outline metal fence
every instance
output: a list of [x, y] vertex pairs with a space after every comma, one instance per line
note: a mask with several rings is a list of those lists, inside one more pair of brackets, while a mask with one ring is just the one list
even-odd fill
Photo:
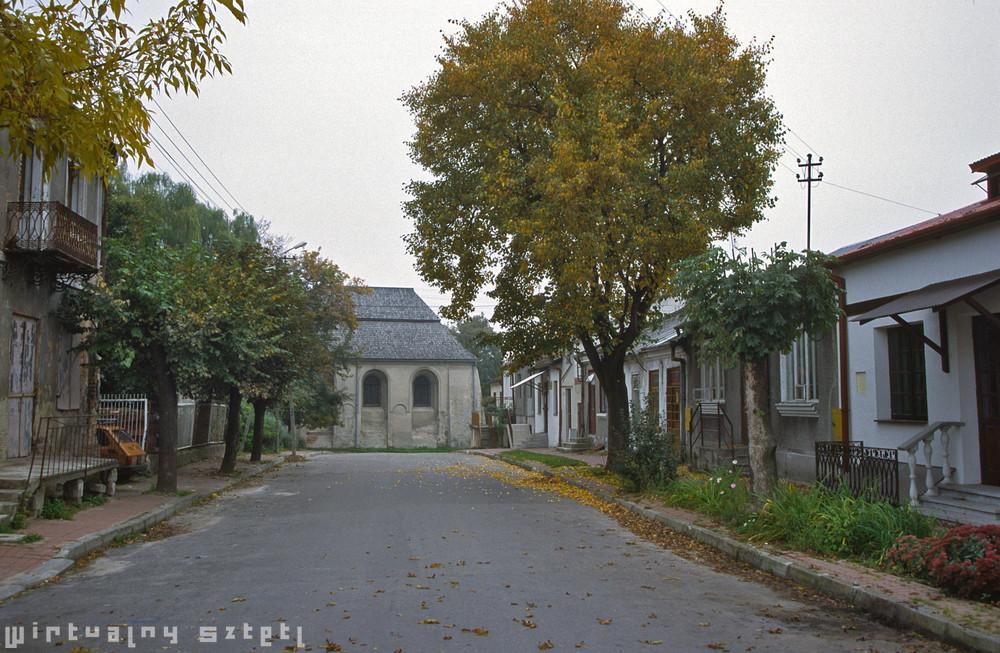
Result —
[[149, 426], [149, 400], [143, 395], [105, 395], [101, 397], [99, 411], [98, 422], [103, 425], [115, 425], [129, 433], [140, 446], [145, 450]]
[[866, 447], [862, 441], [848, 442], [815, 442], [816, 477], [818, 482], [830, 488], [847, 487], [853, 495], [888, 501], [895, 505], [899, 505], [898, 449]]
[[33, 448], [28, 477], [29, 484], [34, 478], [40, 482], [46, 479], [67, 474], [87, 474], [90, 470], [105, 466], [114, 461], [101, 457], [101, 448], [95, 433], [96, 415], [42, 417], [39, 422], [36, 444]]

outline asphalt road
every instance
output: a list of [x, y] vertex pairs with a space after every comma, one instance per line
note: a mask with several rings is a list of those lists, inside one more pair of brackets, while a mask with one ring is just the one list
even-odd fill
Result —
[[[810, 604], [779, 584], [762, 584], [691, 562], [641, 540], [598, 511], [555, 495], [510, 486], [484, 472], [502, 463], [460, 454], [325, 454], [282, 470], [172, 520], [164, 538], [116, 548], [56, 583], [31, 591], [0, 606], [0, 621], [9, 637], [9, 626], [25, 625], [25, 642], [17, 650], [128, 651], [129, 630], [136, 651], [283, 651], [298, 637], [313, 651], [378, 651], [416, 653], [439, 651], [710, 651], [938, 651], [950, 649], [872, 622], [857, 613], [822, 602]], [[69, 624], [91, 627], [97, 638], [70, 640]], [[215, 632], [217, 643], [198, 642]], [[108, 643], [118, 633], [122, 643]]]

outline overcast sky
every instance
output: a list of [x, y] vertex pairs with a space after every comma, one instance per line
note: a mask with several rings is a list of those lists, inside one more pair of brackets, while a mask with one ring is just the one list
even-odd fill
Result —
[[[399, 95], [432, 73], [448, 18], [478, 18], [497, 3], [483, 0], [348, 1], [334, 0], [246, 0], [247, 26], [232, 25], [225, 48], [234, 75], [205, 81], [200, 97], [160, 98], [163, 108], [243, 206], [297, 243], [301, 239], [371, 285], [413, 286], [436, 309], [445, 299], [418, 277], [400, 239], [411, 227], [402, 214], [403, 184], [421, 173], [408, 159], [405, 143], [414, 128]], [[767, 85], [789, 129], [788, 150], [774, 176], [778, 204], [741, 243], [762, 249], [784, 239], [797, 249], [805, 247], [805, 189], [795, 182], [796, 157], [810, 151], [823, 156], [825, 180], [941, 214], [982, 198], [985, 193], [972, 186], [968, 163], [1000, 149], [1000, 0], [932, 0], [804, 2], [800, 0], [742, 0], [726, 6], [731, 31], [743, 42], [775, 38]], [[933, 214], [873, 199], [823, 183], [813, 190], [813, 247], [826, 251], [925, 219]], [[711, 0], [662, 0], [672, 14], [711, 11], [717, 3]], [[658, 0], [639, 0], [636, 4], [649, 15], [663, 11]], [[165, 157], [153, 156], [166, 172], [178, 177]], [[488, 297], [481, 308], [490, 314]]]

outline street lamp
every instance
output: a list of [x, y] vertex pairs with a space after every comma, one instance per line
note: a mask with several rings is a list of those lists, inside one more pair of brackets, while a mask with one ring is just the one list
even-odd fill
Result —
[[[297, 455], [297, 436], [295, 426], [295, 418], [293, 401], [290, 396], [288, 404], [289, 406], [289, 428], [292, 440], [292, 454], [293, 456]], [[303, 248], [307, 245], [307, 241], [302, 241], [280, 253], [283, 256], [295, 250]]]
[[295, 245], [285, 250], [281, 254], [282, 256], [294, 250], [303, 248], [307, 245], [307, 241], [301, 241]]

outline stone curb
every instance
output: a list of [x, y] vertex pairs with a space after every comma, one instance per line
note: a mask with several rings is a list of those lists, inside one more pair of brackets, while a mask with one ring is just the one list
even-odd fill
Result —
[[246, 480], [263, 474], [276, 468], [285, 462], [283, 457], [265, 464], [256, 466], [247, 473], [222, 487], [212, 490], [196, 492], [186, 496], [176, 498], [147, 512], [128, 519], [96, 533], [92, 533], [65, 544], [56, 552], [52, 558], [33, 569], [20, 573], [0, 582], [0, 602], [5, 601], [15, 595], [43, 584], [63, 573], [74, 565], [76, 561], [92, 551], [108, 546], [117, 538], [143, 532], [190, 507], [196, 502], [228, 489]]
[[470, 450], [469, 453], [493, 459], [551, 477], [556, 477], [571, 485], [591, 492], [604, 500], [615, 503], [635, 513], [663, 524], [750, 566], [848, 603], [894, 625], [926, 633], [947, 642], [985, 653], [1000, 653], [1000, 637], [959, 623], [923, 606], [913, 606], [876, 591], [843, 581], [833, 575], [815, 571], [789, 558], [768, 552], [713, 530], [676, 517], [662, 514], [583, 483], [557, 474], [546, 468], [536, 467], [521, 461], [506, 460], [495, 454]]

